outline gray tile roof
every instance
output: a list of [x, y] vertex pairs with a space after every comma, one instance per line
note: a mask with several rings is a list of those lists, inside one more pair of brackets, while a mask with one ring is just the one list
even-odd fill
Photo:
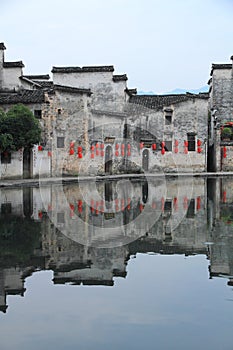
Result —
[[14, 104], [21, 103], [25, 104], [38, 103], [45, 103], [44, 92], [43, 90], [22, 90], [18, 92], [0, 92], [0, 103], [1, 105], [8, 104]]
[[137, 88], [130, 88], [132, 89], [126, 88], [125, 91], [129, 96], [134, 95], [138, 94], [137, 93]]
[[53, 67], [52, 69], [52, 73], [76, 73], [95, 72], [112, 72], [114, 71], [114, 67], [111, 65], [109, 66], [93, 66], [75, 67]]
[[14, 68], [19, 67], [23, 68], [24, 66], [23, 62], [21, 61], [17, 61], [13, 62], [4, 62], [3, 65], [4, 68]]
[[54, 90], [72, 93], [81, 94], [86, 94], [91, 95], [92, 93], [90, 89], [80, 88], [66, 86], [54, 84], [53, 87]]
[[123, 75], [113, 75], [113, 78], [112, 78], [114, 82], [123, 81], [127, 81], [128, 79], [126, 74], [121, 74]]
[[187, 93], [185, 94], [161, 95], [131, 95], [129, 102], [134, 104], [138, 104], [146, 107], [152, 109], [158, 109], [156, 110], [162, 109], [167, 106], [169, 106], [172, 104], [180, 103], [192, 99], [200, 98], [201, 99], [206, 99], [209, 97], [208, 93], [204, 93], [196, 94]]
[[38, 83], [41, 87], [43, 89], [47, 89], [45, 90], [52, 89], [53, 89], [53, 81], [39, 81]]

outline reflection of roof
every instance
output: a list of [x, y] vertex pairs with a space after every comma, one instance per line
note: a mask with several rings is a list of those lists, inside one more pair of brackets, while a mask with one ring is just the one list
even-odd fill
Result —
[[114, 71], [114, 67], [112, 65], [110, 66], [94, 66], [76, 67], [53, 67], [52, 69], [52, 73], [77, 73], [96, 72], [112, 72]]
[[1, 92], [0, 95], [0, 104], [10, 104], [23, 103], [27, 104], [34, 103], [43, 103], [44, 101], [44, 94], [43, 90], [23, 90], [18, 92], [12, 93], [5, 93]]
[[131, 103], [142, 105], [148, 108], [155, 109], [160, 109], [166, 106], [187, 101], [191, 99], [206, 99], [209, 97], [208, 93], [201, 93], [197, 94], [185, 93], [187, 94], [183, 94], [161, 95], [132, 95], [129, 100], [130, 104]]
[[21, 61], [17, 61], [13, 62], [4, 62], [3, 65], [4, 68], [14, 68], [18, 67], [23, 68], [24, 66], [23, 62]]

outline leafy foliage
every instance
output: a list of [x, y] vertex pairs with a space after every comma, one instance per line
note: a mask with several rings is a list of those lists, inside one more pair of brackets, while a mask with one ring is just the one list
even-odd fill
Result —
[[31, 148], [35, 144], [40, 142], [41, 136], [41, 130], [39, 122], [34, 116], [32, 112], [25, 106], [21, 104], [13, 106], [6, 114], [2, 111], [0, 111], [0, 148], [2, 152], [7, 151], [11, 151], [18, 150], [22, 148]]

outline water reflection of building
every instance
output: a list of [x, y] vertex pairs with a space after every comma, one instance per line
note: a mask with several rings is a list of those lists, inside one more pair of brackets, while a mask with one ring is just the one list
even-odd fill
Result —
[[[24, 279], [36, 270], [50, 269], [54, 271], [53, 282], [57, 284], [65, 283], [91, 285], [104, 285], [113, 286], [115, 277], [126, 277], [127, 262], [131, 255], [150, 252], [161, 254], [205, 254], [210, 261], [210, 276], [229, 276], [229, 284], [232, 284], [233, 268], [233, 239], [231, 206], [233, 202], [233, 182], [228, 179], [211, 180], [182, 178], [181, 180], [169, 180], [130, 182], [102, 182], [97, 185], [96, 193], [92, 191], [90, 183], [79, 185], [21, 189], [0, 189], [1, 212], [0, 219], [0, 309], [5, 312], [7, 307], [6, 300], [7, 295], [15, 294], [24, 295]], [[135, 237], [123, 227], [125, 236], [110, 231], [113, 226], [121, 228], [132, 222], [131, 230], [136, 227], [139, 233], [144, 232], [142, 236]], [[87, 231], [79, 231], [82, 227], [74, 224], [77, 217], [90, 226], [83, 226]], [[70, 234], [64, 228], [77, 229]], [[98, 230], [104, 227], [106, 230], [105, 235]], [[136, 224], [132, 221], [140, 219]]]

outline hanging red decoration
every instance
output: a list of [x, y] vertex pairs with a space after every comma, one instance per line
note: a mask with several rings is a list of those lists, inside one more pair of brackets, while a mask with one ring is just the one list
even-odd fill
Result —
[[92, 158], [90, 159], [94, 159], [94, 153], [91, 153], [90, 157]]
[[73, 141], [71, 142], [70, 143], [70, 148], [74, 148], [75, 143]]
[[70, 155], [73, 155], [74, 153], [74, 149], [72, 147], [69, 152]]
[[161, 147], [164, 148], [165, 146], [165, 142], [163, 140], [161, 143]]
[[202, 148], [200, 147], [198, 147], [197, 150], [198, 153], [201, 153], [202, 152]]
[[227, 199], [226, 195], [227, 197], [227, 195], [226, 191], [223, 191], [222, 202], [225, 203], [226, 203]]
[[176, 211], [178, 210], [178, 201], [177, 197], [174, 197], [173, 202], [175, 212]]
[[104, 143], [101, 143], [100, 146], [101, 149], [104, 149]]
[[116, 143], [115, 148], [117, 151], [119, 149], [119, 145], [120, 144]]
[[143, 204], [140, 203], [139, 208], [140, 212], [142, 212], [144, 208]]
[[184, 149], [184, 153], [187, 154], [188, 154], [188, 147], [185, 146]]
[[99, 143], [96, 143], [96, 148], [99, 148]]
[[82, 146], [78, 146], [77, 151], [78, 153], [82, 153]]
[[196, 209], [199, 210], [201, 209], [201, 197], [199, 196], [198, 195], [196, 205]]
[[188, 147], [188, 141], [186, 139], [184, 142], [184, 146], [187, 147]]
[[121, 156], [124, 156], [125, 154], [125, 152], [123, 148], [121, 151]]
[[81, 158], [83, 157], [82, 154], [83, 153], [78, 153], [78, 158], [82, 159]]
[[144, 145], [144, 143], [142, 142], [140, 142], [140, 149], [143, 149]]
[[121, 145], [121, 149], [124, 150], [125, 148], [125, 144], [122, 143]]
[[165, 153], [165, 148], [162, 148], [161, 150], [161, 154], [164, 155]]
[[199, 138], [197, 141], [197, 145], [199, 148], [202, 144], [201, 140]]
[[38, 212], [38, 216], [41, 220], [43, 216], [43, 212], [41, 211]]
[[38, 145], [38, 151], [42, 151], [43, 149], [44, 148], [40, 145]]
[[226, 158], [227, 156], [227, 147], [224, 146], [223, 149], [223, 157]]
[[154, 142], [152, 145], [152, 150], [156, 150], [156, 144]]
[[175, 146], [178, 147], [179, 143], [179, 142], [176, 138], [175, 142]]
[[178, 147], [175, 147], [174, 150], [175, 153], [178, 153]]
[[127, 156], [131, 156], [131, 151], [129, 150], [128, 149]]
[[115, 156], [118, 157], [119, 155], [119, 151], [117, 149], [115, 152]]
[[93, 151], [95, 150], [95, 146], [93, 145], [92, 144], [90, 148], [92, 152]]
[[75, 208], [73, 204], [71, 202], [70, 205], [69, 205], [71, 210], [74, 211], [74, 207]]
[[131, 148], [131, 146], [128, 142], [127, 147], [129, 151]]
[[123, 197], [121, 200], [121, 211], [124, 211], [125, 207], [125, 202]]
[[50, 151], [48, 151], [48, 156], [51, 157], [52, 156], [52, 152]]

